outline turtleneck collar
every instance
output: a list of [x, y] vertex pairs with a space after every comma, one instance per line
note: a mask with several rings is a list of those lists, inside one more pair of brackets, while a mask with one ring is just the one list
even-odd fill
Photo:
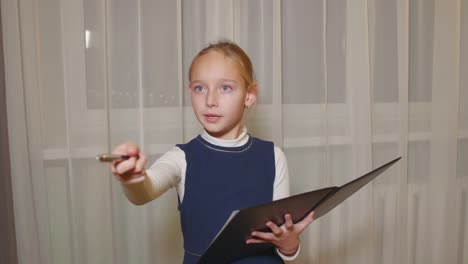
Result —
[[247, 132], [247, 128], [244, 126], [240, 135], [235, 139], [229, 140], [221, 139], [211, 136], [205, 129], [201, 135], [202, 138], [211, 144], [223, 147], [240, 147], [244, 145], [248, 142], [249, 138], [249, 134]]

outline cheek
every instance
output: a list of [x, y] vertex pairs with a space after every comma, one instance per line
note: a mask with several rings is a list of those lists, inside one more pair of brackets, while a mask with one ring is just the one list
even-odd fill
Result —
[[192, 102], [199, 101], [202, 99], [202, 95], [191, 90], [189, 91], [190, 97]]
[[191, 99], [192, 107], [195, 111], [196, 110], [200, 108], [202, 104], [202, 100], [200, 96], [198, 96], [191, 94]]
[[241, 98], [237, 100], [232, 102], [231, 104], [231, 108], [234, 113], [235, 111], [238, 115], [242, 115], [245, 109], [245, 98]]
[[229, 98], [225, 98], [224, 103], [225, 106], [226, 104], [230, 108], [234, 110], [243, 108], [245, 104], [245, 98], [241, 96], [236, 96]]

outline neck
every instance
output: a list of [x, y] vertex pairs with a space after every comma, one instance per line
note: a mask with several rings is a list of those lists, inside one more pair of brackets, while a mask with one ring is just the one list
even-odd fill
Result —
[[233, 139], [222, 139], [218, 137], [214, 137], [214, 136], [210, 134], [205, 130], [201, 135], [205, 140], [215, 145], [217, 145], [227, 147], [235, 147], [244, 145], [248, 140], [249, 137], [247, 133], [247, 128], [245, 127], [241, 127], [241, 131], [238, 137], [237, 137]]

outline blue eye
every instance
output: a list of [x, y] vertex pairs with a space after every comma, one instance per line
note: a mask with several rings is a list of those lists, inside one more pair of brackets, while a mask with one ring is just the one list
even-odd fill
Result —
[[221, 88], [222, 91], [224, 92], [228, 92], [232, 90], [232, 87], [228, 85], [223, 85]]
[[195, 92], [199, 93], [204, 91], [204, 87], [200, 85], [197, 85], [193, 87], [194, 92]]

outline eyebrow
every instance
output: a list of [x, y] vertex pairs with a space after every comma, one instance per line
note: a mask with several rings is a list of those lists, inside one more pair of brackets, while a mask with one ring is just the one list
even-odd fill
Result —
[[[235, 80], [229, 79], [219, 79], [219, 82], [226, 82], [239, 83]], [[196, 83], [205, 83], [205, 81], [201, 80], [192, 80], [194, 81], [190, 81], [189, 84]]]
[[228, 79], [220, 79], [220, 81], [226, 82], [230, 82], [237, 83], [237, 81], [236, 80]]
[[189, 85], [191, 85], [195, 83], [203, 84], [206, 83], [200, 80], [192, 80], [194, 81], [189, 81]]

